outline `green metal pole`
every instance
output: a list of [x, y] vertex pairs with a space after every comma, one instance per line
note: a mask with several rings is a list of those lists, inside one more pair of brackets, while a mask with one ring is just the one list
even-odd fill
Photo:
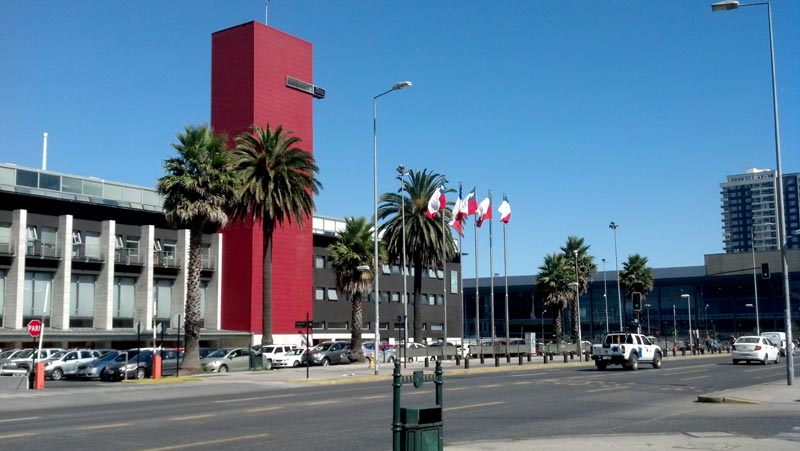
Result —
[[437, 360], [436, 364], [435, 373], [435, 379], [434, 381], [436, 385], [435, 389], [436, 403], [439, 407], [443, 407], [443, 372], [441, 362]]
[[401, 434], [402, 428], [400, 416], [401, 416], [401, 398], [402, 378], [400, 366], [400, 362], [395, 359], [393, 374], [393, 418], [392, 425], [393, 447], [393, 451], [401, 451]]

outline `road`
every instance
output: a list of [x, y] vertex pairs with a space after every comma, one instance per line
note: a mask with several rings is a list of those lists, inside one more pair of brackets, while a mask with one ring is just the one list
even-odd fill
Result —
[[[212, 450], [223, 448], [229, 451], [264, 449], [326, 451], [391, 448], [392, 391], [389, 381], [300, 386], [254, 379], [217, 378], [193, 383], [142, 385], [62, 382], [43, 392], [0, 398], [0, 450], [32, 450], [111, 449], [118, 451]], [[732, 365], [728, 356], [687, 360], [666, 360], [663, 368], [656, 370], [644, 365], [636, 372], [613, 369], [601, 372], [590, 366], [536, 365], [492, 373], [445, 376], [444, 413], [445, 442], [572, 435], [669, 432], [732, 432], [765, 438], [800, 426], [796, 406], [784, 409], [765, 406], [702, 404], [694, 402], [699, 394], [785, 379], [785, 365]], [[420, 390], [406, 385], [403, 390], [403, 405], [430, 405], [434, 403], [433, 383], [426, 383]]]

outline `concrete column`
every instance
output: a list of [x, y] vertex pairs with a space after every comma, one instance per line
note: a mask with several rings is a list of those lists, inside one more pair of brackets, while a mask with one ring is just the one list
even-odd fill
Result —
[[70, 311], [71, 285], [72, 243], [73, 215], [63, 215], [59, 217], [59, 223], [56, 240], [58, 246], [63, 250], [60, 261], [53, 279], [52, 287], [53, 286], [50, 327], [56, 329], [69, 329]]
[[95, 304], [93, 322], [93, 327], [97, 329], [106, 330], [111, 330], [113, 323], [113, 301], [115, 266], [115, 220], [102, 221], [100, 239], [101, 251], [105, 256], [103, 264], [95, 284]]
[[135, 293], [135, 305], [134, 322], [140, 322], [142, 327], [142, 331], [148, 330], [152, 331], [154, 288], [154, 237], [155, 231], [153, 225], [146, 225], [141, 227], [140, 250], [140, 254], [144, 260], [144, 265], [140, 276], [136, 284]]
[[212, 237], [210, 249], [210, 259], [215, 262], [214, 269], [211, 279], [208, 283], [206, 290], [205, 321], [205, 329], [216, 330], [220, 330], [221, 320], [221, 310], [222, 260], [222, 253], [223, 239], [221, 233], [214, 233]]
[[185, 316], [185, 306], [187, 298], [188, 284], [189, 258], [189, 243], [190, 231], [186, 229], [178, 230], [178, 236], [176, 246], [176, 258], [179, 263], [180, 267], [177, 277], [173, 285], [170, 313], [170, 327], [174, 328], [179, 327], [176, 316], [180, 313], [183, 319]]
[[6, 277], [6, 294], [3, 309], [3, 328], [22, 329], [22, 325], [24, 298], [24, 280], [26, 260], [26, 244], [27, 210], [15, 210], [12, 214], [12, 224], [10, 230], [10, 242], [14, 255]]

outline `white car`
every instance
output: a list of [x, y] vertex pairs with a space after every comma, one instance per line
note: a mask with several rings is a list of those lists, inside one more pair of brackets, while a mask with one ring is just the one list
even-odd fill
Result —
[[262, 347], [261, 350], [262, 357], [264, 362], [268, 361], [274, 364], [276, 359], [284, 355], [296, 347], [294, 345], [284, 344], [274, 344], [272, 345], [267, 345]]
[[282, 355], [276, 356], [273, 358], [272, 363], [274, 367], [298, 367], [305, 364], [305, 355], [306, 349], [295, 348], [286, 353]]
[[779, 350], [767, 337], [751, 336], [744, 336], [738, 338], [733, 345], [731, 351], [733, 364], [737, 364], [741, 361], [749, 362], [754, 361], [760, 362], [765, 365], [769, 362], [779, 363]]
[[55, 381], [61, 380], [64, 377], [69, 377], [76, 376], [79, 365], [91, 362], [96, 358], [100, 357], [100, 352], [96, 350], [86, 349], [79, 349], [77, 350], [61, 351], [51, 356], [45, 363], [45, 376]]

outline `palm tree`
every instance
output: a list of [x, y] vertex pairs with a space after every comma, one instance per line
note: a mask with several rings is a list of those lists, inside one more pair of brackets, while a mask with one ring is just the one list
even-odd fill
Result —
[[[359, 361], [363, 360], [362, 347], [362, 332], [363, 316], [362, 293], [369, 291], [374, 283], [374, 270], [373, 266], [374, 252], [373, 226], [365, 218], [347, 218], [345, 228], [337, 233], [337, 241], [328, 246], [331, 255], [337, 290], [344, 293], [348, 294], [352, 302], [351, 317], [351, 346], [353, 357]], [[359, 270], [359, 266], [368, 266], [372, 269], [368, 271]]]
[[569, 287], [569, 283], [573, 281], [574, 275], [570, 260], [562, 253], [545, 254], [544, 263], [539, 268], [539, 273], [536, 278], [536, 289], [540, 296], [544, 299], [544, 303], [553, 314], [552, 315], [554, 340], [560, 344], [562, 332], [562, 309], [566, 307], [570, 299], [574, 297], [574, 291]]
[[[378, 215], [379, 220], [388, 219], [379, 227], [390, 261], [399, 261], [402, 257], [402, 242], [403, 230], [402, 226], [403, 204], [405, 208], [406, 259], [414, 267], [413, 288], [414, 309], [413, 316], [413, 337], [416, 342], [422, 341], [422, 312], [420, 305], [422, 286], [422, 273], [427, 266], [441, 266], [443, 258], [451, 261], [456, 252], [455, 245], [448, 227], [439, 215], [434, 219], [428, 218], [425, 214], [429, 200], [437, 188], [444, 185], [446, 180], [443, 175], [425, 170], [420, 172], [411, 170], [407, 179], [403, 179], [403, 187], [402, 194], [394, 193], [381, 194]], [[451, 213], [445, 208], [440, 214], [444, 213], [446, 223]], [[406, 196], [404, 201], [401, 196]]]
[[[588, 253], [590, 246], [585, 244], [584, 238], [573, 236], [568, 236], [566, 244], [560, 248], [572, 265], [571, 264], [572, 278], [573, 283], [576, 279], [575, 272], [577, 263], [577, 278], [579, 294], [586, 293], [591, 282], [591, 277], [597, 270], [593, 257]], [[573, 295], [570, 303], [570, 307], [572, 322], [572, 337], [573, 341], [577, 340], [579, 324], [579, 314], [574, 297]], [[577, 250], [577, 260], [575, 254]]]
[[633, 292], [638, 292], [642, 294], [642, 299], [646, 298], [646, 293], [652, 291], [654, 278], [652, 269], [648, 265], [648, 258], [638, 254], [628, 255], [628, 260], [623, 263], [623, 269], [620, 275], [620, 286], [625, 289], [626, 297], [630, 298]]
[[167, 221], [174, 227], [189, 229], [189, 260], [187, 268], [187, 298], [185, 308], [185, 356], [181, 365], [186, 371], [199, 371], [200, 304], [201, 240], [203, 230], [215, 231], [229, 220], [226, 211], [236, 194], [236, 178], [230, 169], [229, 153], [226, 148], [226, 136], [216, 134], [206, 125], [196, 126], [186, 126], [183, 133], [177, 136], [178, 143], [172, 145], [179, 155], [164, 161], [165, 175], [158, 180], [157, 189], [164, 197], [164, 208]]
[[268, 123], [265, 129], [253, 125], [251, 130], [238, 136], [234, 153], [234, 165], [242, 184], [233, 214], [236, 219], [261, 222], [263, 237], [262, 345], [272, 345], [272, 239], [276, 226], [294, 222], [299, 228], [312, 213], [314, 206], [313, 194], [317, 194], [322, 186], [315, 176], [319, 170], [312, 155], [299, 147], [300, 138], [291, 136], [292, 131], [284, 131], [281, 125], [272, 131]]

